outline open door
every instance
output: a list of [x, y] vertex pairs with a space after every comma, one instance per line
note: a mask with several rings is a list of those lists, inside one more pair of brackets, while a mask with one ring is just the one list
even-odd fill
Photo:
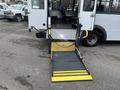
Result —
[[29, 29], [31, 29], [31, 26], [33, 26], [37, 29], [47, 29], [47, 13], [48, 11], [47, 6], [48, 8], [47, 1], [49, 0], [28, 0], [28, 17], [29, 23], [28, 21], [29, 25]]
[[79, 19], [79, 23], [83, 25], [81, 29], [82, 30], [93, 30], [95, 18], [97, 4], [97, 0], [81, 0], [80, 6]]

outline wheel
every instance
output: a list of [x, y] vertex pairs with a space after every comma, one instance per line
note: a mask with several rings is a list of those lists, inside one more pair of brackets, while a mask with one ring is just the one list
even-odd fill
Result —
[[15, 19], [17, 22], [21, 22], [22, 20], [22, 16], [21, 15], [17, 15], [16, 14]]
[[92, 47], [97, 45], [99, 43], [100, 39], [99, 34], [98, 33], [93, 31], [94, 32], [89, 32], [89, 34], [87, 38], [83, 40], [83, 44], [86, 46]]

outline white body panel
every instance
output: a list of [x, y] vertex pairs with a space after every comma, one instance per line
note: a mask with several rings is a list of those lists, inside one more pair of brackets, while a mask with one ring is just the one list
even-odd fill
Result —
[[112, 14], [96, 14], [95, 25], [98, 25], [104, 28], [106, 32], [107, 36], [107, 40], [119, 40], [120, 42], [120, 15]]
[[83, 25], [81, 29], [84, 30], [93, 30], [94, 22], [94, 17], [91, 17], [91, 16], [93, 12], [83, 12], [82, 14], [81, 12], [80, 23]]
[[[28, 13], [29, 27], [30, 30], [31, 26], [33, 26], [38, 29], [47, 29], [47, 13], [48, 11], [47, 6], [48, 8], [47, 4], [47, 0], [44, 0], [44, 9], [40, 9], [36, 7], [36, 8], [33, 9], [32, 6], [33, 8], [32, 4], [32, 0], [28, 0], [28, 9], [29, 15]], [[33, 1], [34, 1], [35, 0], [33, 0]]]

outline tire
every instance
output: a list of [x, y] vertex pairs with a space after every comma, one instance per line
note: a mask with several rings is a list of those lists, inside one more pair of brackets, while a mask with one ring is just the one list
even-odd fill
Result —
[[16, 14], [15, 19], [17, 22], [21, 22], [22, 20], [22, 16], [21, 15], [17, 15]]
[[93, 47], [97, 45], [98, 45], [99, 41], [100, 41], [100, 37], [98, 33], [93, 31], [94, 32], [89, 32], [89, 34], [87, 38], [83, 40], [83, 45], [91, 47]]

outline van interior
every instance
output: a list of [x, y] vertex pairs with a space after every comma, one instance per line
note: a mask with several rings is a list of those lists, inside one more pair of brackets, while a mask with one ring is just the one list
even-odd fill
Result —
[[51, 18], [51, 25], [53, 29], [75, 29], [76, 27], [77, 21], [78, 9], [77, 0], [53, 0], [49, 3], [51, 4], [49, 5], [51, 9], [49, 13], [49, 14]]

